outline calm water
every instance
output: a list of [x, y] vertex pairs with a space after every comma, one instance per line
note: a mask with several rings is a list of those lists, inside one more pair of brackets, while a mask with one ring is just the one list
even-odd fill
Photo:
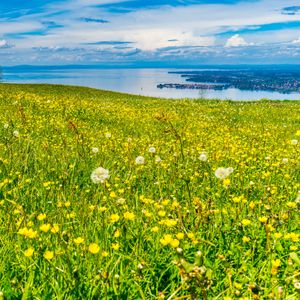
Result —
[[[3, 69], [3, 81], [15, 83], [45, 83], [83, 86], [134, 94], [167, 98], [212, 98], [238, 100], [258, 100], [263, 98], [283, 100], [300, 100], [300, 93], [282, 94], [277, 92], [255, 91], [242, 91], [238, 89], [230, 89], [219, 91], [207, 90], [209, 91], [183, 89], [185, 90], [171, 89], [158, 89], [157, 85], [161, 83], [185, 83], [185, 80], [178, 74], [169, 74], [168, 71], [176, 71], [176, 69], [76, 69], [62, 68], [58, 69], [28, 68], [19, 69]], [[188, 69], [183, 70], [188, 72]]]

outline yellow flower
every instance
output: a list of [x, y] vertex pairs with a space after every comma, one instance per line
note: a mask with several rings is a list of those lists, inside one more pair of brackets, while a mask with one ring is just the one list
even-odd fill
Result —
[[247, 226], [251, 224], [251, 221], [248, 219], [244, 219], [240, 222], [245, 226]]
[[65, 207], [70, 207], [71, 206], [71, 202], [69, 201], [67, 201], [64, 203]]
[[107, 210], [107, 208], [105, 207], [99, 207], [99, 212], [103, 212]]
[[111, 198], [116, 198], [117, 196], [115, 192], [111, 192], [110, 195]]
[[59, 225], [58, 224], [54, 224], [51, 229], [51, 232], [54, 233], [58, 233], [59, 231]]
[[166, 245], [170, 244], [171, 243], [173, 239], [171, 235], [169, 234], [165, 234], [162, 239], [160, 239], [161, 244], [165, 246]]
[[231, 179], [227, 178], [223, 180], [223, 185], [225, 186], [229, 186], [230, 184], [230, 180]]
[[102, 251], [102, 254], [101, 252], [102, 257], [106, 257], [110, 254], [106, 251]]
[[85, 240], [81, 237], [76, 237], [78, 238], [74, 239], [74, 243], [78, 245], [84, 243]]
[[162, 210], [161, 210], [159, 211], [158, 212], [158, 216], [163, 217], [166, 215], [166, 212]]
[[180, 243], [178, 239], [172, 239], [172, 242], [171, 240], [170, 244], [173, 248], [177, 248], [178, 247]]
[[158, 226], [154, 226], [151, 230], [153, 232], [158, 232], [159, 231], [159, 227]]
[[278, 232], [277, 232], [275, 233], [274, 234], [274, 238], [278, 239], [282, 237], [282, 233]]
[[31, 257], [34, 253], [34, 248], [33, 247], [29, 247], [28, 249], [24, 251], [25, 258], [26, 257]]
[[255, 204], [252, 200], [249, 205], [249, 206], [252, 210], [253, 208], [254, 210]]
[[112, 224], [113, 223], [117, 222], [120, 218], [118, 214], [113, 214], [110, 216], [110, 220]]
[[114, 234], [115, 239], [116, 238], [120, 237], [120, 230], [116, 230]]
[[51, 226], [50, 224], [43, 224], [39, 227], [40, 229], [40, 230], [44, 232], [48, 232], [50, 230]]
[[176, 235], [177, 239], [182, 240], [184, 237], [185, 236], [184, 233], [177, 233]]
[[91, 243], [88, 248], [89, 252], [93, 254], [96, 254], [100, 251], [100, 247], [95, 243]]
[[268, 219], [266, 216], [261, 216], [263, 217], [259, 217], [258, 220], [262, 223], [266, 223]]
[[242, 239], [244, 243], [246, 243], [250, 241], [250, 238], [246, 236], [245, 235]]
[[169, 219], [165, 219], [163, 223], [167, 226], [170, 227], [176, 226], [177, 224], [177, 220]]
[[272, 260], [272, 267], [277, 268], [281, 265], [281, 263], [280, 259], [274, 259], [276, 260]]
[[189, 233], [187, 234], [188, 238], [193, 239], [195, 239], [195, 234], [193, 233]]
[[49, 260], [53, 259], [54, 255], [54, 252], [52, 251], [47, 251], [49, 250], [45, 251], [44, 256], [45, 259]]
[[26, 227], [19, 229], [18, 234], [23, 235], [26, 237], [33, 238], [37, 237], [37, 232], [32, 229], [32, 228], [29, 229]]
[[120, 246], [119, 243], [113, 243], [111, 247], [114, 249], [112, 250], [119, 250]]
[[125, 212], [123, 216], [124, 216], [124, 218], [131, 221], [135, 219], [135, 214], [131, 212]]
[[288, 202], [287, 205], [289, 208], [296, 208], [297, 207], [297, 203], [295, 202]]
[[38, 215], [37, 218], [40, 222], [41, 221], [45, 219], [46, 219], [46, 214], [44, 213], [42, 213]]
[[34, 238], [37, 237], [38, 234], [37, 231], [35, 231], [30, 228], [28, 231], [26, 236], [30, 238]]

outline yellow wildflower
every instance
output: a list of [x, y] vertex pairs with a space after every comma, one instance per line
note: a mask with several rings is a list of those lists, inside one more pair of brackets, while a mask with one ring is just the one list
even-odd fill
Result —
[[128, 212], [128, 211], [123, 214], [123, 215], [126, 220], [130, 220], [131, 221], [135, 219], [135, 214], [131, 212]]
[[46, 252], [45, 250], [44, 257], [45, 259], [49, 260], [53, 259], [54, 255], [54, 252], [52, 251], [47, 250]]
[[34, 248], [33, 247], [29, 247], [28, 249], [24, 251], [25, 258], [26, 257], [31, 257], [34, 253]]
[[118, 214], [113, 214], [110, 216], [110, 220], [112, 224], [113, 223], [117, 222], [120, 218]]
[[100, 251], [100, 247], [95, 243], [91, 243], [88, 248], [89, 252], [93, 254], [96, 254]]
[[81, 237], [78, 237], [74, 239], [74, 243], [78, 245], [84, 243], [85, 240]]
[[40, 227], [39, 226], [40, 230], [46, 233], [47, 232], [50, 230], [51, 226], [50, 224], [42, 224]]
[[119, 243], [113, 243], [112, 246], [111, 246], [113, 250], [119, 250], [120, 247]]
[[44, 213], [42, 213], [38, 215], [37, 218], [40, 222], [41, 221], [45, 219], [46, 219], [46, 214]]
[[240, 222], [245, 226], [247, 226], [251, 224], [251, 221], [248, 219], [244, 219]]

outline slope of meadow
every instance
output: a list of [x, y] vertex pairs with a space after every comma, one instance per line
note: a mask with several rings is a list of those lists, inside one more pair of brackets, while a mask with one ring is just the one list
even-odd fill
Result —
[[126, 95], [84, 88], [43, 85], [5, 85], [0, 85], [0, 298], [11, 299], [248, 299], [299, 299], [300, 283], [299, 235], [300, 171], [300, 101], [288, 102], [267, 101], [253, 102], [166, 100]]

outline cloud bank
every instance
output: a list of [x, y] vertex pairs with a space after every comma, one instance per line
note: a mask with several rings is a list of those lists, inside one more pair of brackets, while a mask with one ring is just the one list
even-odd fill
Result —
[[32, 1], [20, 2], [19, 7], [14, 7], [7, 2], [0, 3], [0, 64], [18, 64], [29, 63], [33, 64], [98, 63], [128, 63], [146, 61], [152, 62], [185, 63], [213, 63], [221, 61], [230, 62], [248, 62], [251, 56], [258, 61], [300, 63], [299, 50], [300, 9], [299, 0], [219, 0], [215, 1], [201, 0], [130, 0], [36, 0]]

